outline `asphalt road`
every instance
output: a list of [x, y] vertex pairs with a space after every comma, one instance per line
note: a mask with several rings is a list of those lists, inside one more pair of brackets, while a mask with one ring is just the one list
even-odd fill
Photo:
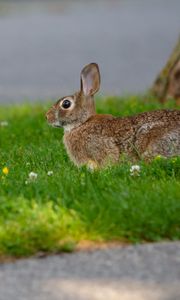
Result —
[[69, 254], [65, 254], [38, 259], [38, 258], [21, 260], [14, 263], [4, 264], [0, 265], [0, 300], [107, 300], [180, 300], [180, 242], [169, 243], [149, 244], [138, 246], [118, 247], [111, 249], [98, 250], [89, 252], [81, 252]]
[[119, 94], [143, 91], [149, 87], [164, 64], [172, 50], [180, 32], [180, 0], [153, 0], [149, 1], [139, 0], [98, 0], [84, 1], [80, 0], [56, 1], [4, 1], [0, 0], [0, 102], [8, 102], [54, 98], [70, 94], [79, 88], [79, 74], [82, 67], [89, 62], [95, 62], [99, 63], [102, 75], [102, 83], [101, 94]]

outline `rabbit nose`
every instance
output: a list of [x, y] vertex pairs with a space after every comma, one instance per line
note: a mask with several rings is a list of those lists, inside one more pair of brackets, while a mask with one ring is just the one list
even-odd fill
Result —
[[52, 113], [49, 111], [48, 111], [45, 116], [46, 120], [47, 120], [51, 117]]
[[46, 120], [48, 120], [48, 113], [46, 113], [45, 116]]
[[45, 116], [48, 122], [54, 122], [55, 120], [55, 116], [53, 111], [51, 110], [49, 110], [46, 114], [46, 116]]

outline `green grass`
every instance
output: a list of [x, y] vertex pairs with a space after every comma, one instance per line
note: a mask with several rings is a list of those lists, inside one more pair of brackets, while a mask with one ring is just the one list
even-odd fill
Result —
[[[180, 158], [164, 159], [158, 158], [149, 164], [139, 162], [141, 169], [140, 176], [130, 176], [131, 162], [125, 162], [113, 167], [92, 173], [84, 168], [78, 169], [69, 161], [62, 142], [63, 130], [49, 127], [46, 122], [44, 114], [50, 104], [38, 104], [34, 105], [25, 104], [14, 106], [1, 106], [0, 120], [8, 121], [9, 125], [5, 127], [0, 126], [0, 257], [9, 256], [27, 256], [40, 252], [71, 251], [80, 240], [108, 241], [114, 240], [132, 242], [137, 242], [180, 239]], [[161, 108], [160, 104], [153, 100], [134, 96], [129, 96], [122, 98], [109, 98], [97, 100], [97, 110], [101, 113], [112, 113], [116, 115], [127, 115], [139, 112]], [[31, 171], [38, 173], [37, 180], [27, 183], [28, 176]], [[2, 170], [6, 165], [9, 169], [9, 175], [3, 174]], [[172, 101], [165, 105], [174, 109], [175, 105]], [[47, 171], [54, 171], [52, 176], [47, 175]]]

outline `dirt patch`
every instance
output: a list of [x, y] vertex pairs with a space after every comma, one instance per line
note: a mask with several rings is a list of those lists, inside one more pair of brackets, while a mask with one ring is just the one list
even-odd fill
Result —
[[107, 242], [101, 241], [95, 241], [83, 240], [78, 243], [75, 249], [75, 251], [92, 251], [100, 249], [105, 249], [114, 248], [118, 246], [120, 246], [124, 247], [129, 245], [131, 244], [125, 241], [111, 241]]

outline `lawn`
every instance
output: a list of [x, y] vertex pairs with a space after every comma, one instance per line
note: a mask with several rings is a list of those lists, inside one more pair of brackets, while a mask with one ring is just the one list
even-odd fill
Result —
[[[72, 251], [79, 242], [84, 240], [101, 241], [139, 242], [180, 239], [180, 158], [165, 159], [158, 157], [148, 164], [142, 161], [139, 162], [141, 172], [137, 175], [131, 176], [130, 169], [132, 165], [130, 161], [125, 161], [118, 165], [101, 171], [90, 172], [84, 167], [79, 169], [72, 164], [67, 155], [62, 142], [63, 130], [52, 128], [47, 124], [44, 115], [51, 103], [1, 106], [0, 113], [0, 213], [0, 258], [11, 256], [18, 257], [32, 255], [42, 252]], [[160, 104], [148, 97], [129, 96], [118, 98], [101, 98], [96, 101], [98, 113], [112, 113], [116, 115], [129, 115], [139, 112], [161, 108]], [[29, 172], [37, 172], [37, 179], [29, 179]], [[165, 107], [175, 108], [174, 102], [170, 101]], [[48, 171], [54, 172], [49, 176]]]

